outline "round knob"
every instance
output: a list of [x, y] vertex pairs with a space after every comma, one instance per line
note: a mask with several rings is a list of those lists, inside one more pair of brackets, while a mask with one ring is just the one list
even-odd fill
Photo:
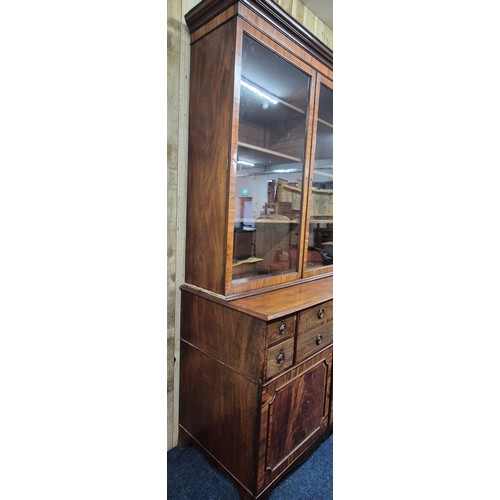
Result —
[[286, 330], [286, 326], [283, 320], [281, 324], [279, 327], [279, 332], [280, 334], [284, 334]]
[[281, 351], [277, 357], [277, 362], [278, 364], [282, 364], [284, 362], [285, 358], [285, 354], [282, 352]]
[[325, 309], [321, 308], [319, 309], [317, 314], [319, 319], [322, 319], [324, 315], [324, 310]]
[[321, 344], [323, 339], [322, 335], [318, 335], [316, 339], [316, 344], [319, 345]]

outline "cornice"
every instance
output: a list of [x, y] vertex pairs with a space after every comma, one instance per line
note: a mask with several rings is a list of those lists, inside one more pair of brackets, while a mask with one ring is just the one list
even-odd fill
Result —
[[293, 41], [326, 64], [331, 67], [333, 60], [332, 50], [317, 38], [296, 20], [274, 2], [270, 0], [204, 0], [187, 13], [185, 17], [186, 23], [191, 33], [195, 31], [228, 8], [233, 5], [242, 5], [253, 11]]

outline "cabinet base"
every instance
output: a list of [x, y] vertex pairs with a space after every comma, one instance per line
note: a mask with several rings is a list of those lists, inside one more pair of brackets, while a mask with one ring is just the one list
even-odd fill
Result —
[[212, 467], [214, 467], [219, 473], [223, 474], [231, 480], [238, 491], [239, 500], [268, 500], [270, 495], [273, 490], [280, 482], [291, 474], [299, 467], [305, 463], [309, 458], [319, 447], [332, 434], [330, 430], [308, 448], [264, 490], [257, 495], [253, 494], [244, 486], [215, 458], [192, 436], [179, 425], [179, 433], [178, 446], [183, 451], [189, 446], [195, 446], [203, 455]]

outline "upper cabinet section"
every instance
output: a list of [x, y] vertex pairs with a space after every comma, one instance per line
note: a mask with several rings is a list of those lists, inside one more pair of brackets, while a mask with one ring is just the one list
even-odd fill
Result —
[[229, 299], [279, 286], [284, 286], [332, 272], [332, 86], [331, 52], [273, 3], [266, 0], [205, 0], [187, 14], [186, 21], [191, 30], [190, 115], [186, 250], [186, 282]]

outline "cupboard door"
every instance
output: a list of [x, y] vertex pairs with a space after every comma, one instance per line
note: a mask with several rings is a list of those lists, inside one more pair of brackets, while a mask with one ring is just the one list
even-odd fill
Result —
[[252, 282], [251, 288], [299, 278], [300, 267], [300, 236], [304, 220], [303, 213], [304, 201], [303, 196], [304, 174], [310, 143], [309, 111], [313, 109], [311, 90], [314, 86], [313, 72], [283, 50], [279, 54], [264, 43], [264, 39], [257, 39], [242, 30], [241, 49], [240, 72], [236, 74], [235, 101], [238, 105], [237, 142], [234, 146], [236, 160], [234, 168], [234, 219], [231, 224], [233, 248], [237, 247], [241, 233], [251, 233], [254, 240], [245, 255], [237, 255], [233, 252], [230, 270], [232, 290], [245, 289], [245, 284]]
[[331, 378], [331, 371], [332, 349], [330, 348], [317, 355], [264, 387], [261, 423], [261, 444], [265, 435], [265, 445], [261, 465], [261, 484], [268, 484], [301, 454], [314, 441], [321, 438], [328, 425]]
[[317, 113], [316, 128], [313, 140], [314, 146], [313, 153], [314, 161], [310, 183], [309, 202], [309, 221], [307, 229], [306, 259], [305, 276], [315, 275], [332, 271], [333, 266], [333, 165], [333, 117], [332, 113], [333, 101], [333, 94], [328, 81], [319, 77], [317, 84], [317, 94], [319, 94]]

